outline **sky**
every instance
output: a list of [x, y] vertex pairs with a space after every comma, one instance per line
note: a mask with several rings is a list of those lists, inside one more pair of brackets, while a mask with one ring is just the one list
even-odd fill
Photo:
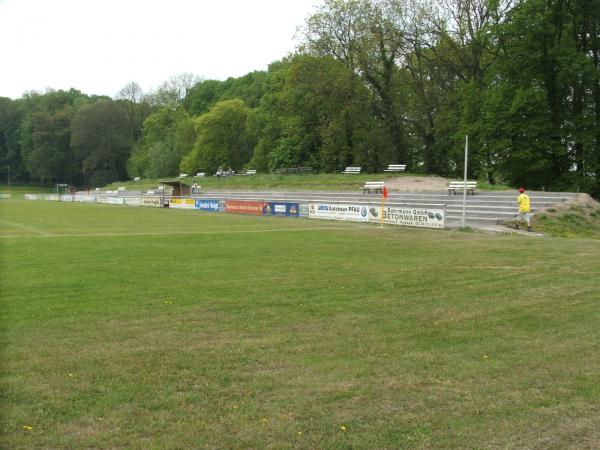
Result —
[[129, 82], [137, 82], [146, 94], [174, 75], [182, 73], [191, 73], [206, 79], [224, 80], [229, 77], [238, 77], [255, 70], [266, 70], [269, 64], [284, 57], [297, 46], [297, 30], [314, 11], [321, 0], [40, 0], [0, 0], [0, 96], [15, 99], [32, 90], [43, 92], [48, 88], [65, 89], [75, 88], [86, 94], [107, 95], [113, 97]]

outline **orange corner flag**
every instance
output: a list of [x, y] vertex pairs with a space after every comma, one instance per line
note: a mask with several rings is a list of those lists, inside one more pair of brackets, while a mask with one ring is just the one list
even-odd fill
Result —
[[384, 185], [383, 190], [383, 197], [386, 198], [388, 197], [388, 192], [386, 187]]

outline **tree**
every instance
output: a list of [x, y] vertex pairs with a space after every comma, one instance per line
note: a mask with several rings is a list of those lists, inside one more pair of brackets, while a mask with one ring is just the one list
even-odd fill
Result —
[[164, 176], [171, 176], [177, 173], [179, 166], [184, 155], [190, 152], [196, 137], [193, 122], [183, 110], [179, 109], [162, 108], [147, 117], [143, 127], [143, 138], [135, 147], [128, 164], [128, 172], [132, 177], [143, 176], [154, 178]]
[[187, 94], [194, 86], [202, 80], [202, 78], [196, 75], [189, 73], [179, 73], [181, 74], [174, 75], [163, 83], [153, 92], [149, 94], [146, 98], [149, 103], [156, 108], [167, 107], [172, 109], [176, 109], [181, 105]]
[[20, 102], [6, 98], [0, 97], [0, 179], [10, 176], [10, 180], [25, 180], [27, 176], [21, 154], [21, 149], [19, 143], [19, 129], [24, 113]]
[[209, 80], [201, 81], [189, 91], [184, 101], [184, 104], [189, 114], [194, 115], [204, 114], [206, 112], [219, 101], [228, 100], [236, 98], [242, 99], [249, 108], [257, 108], [264, 93], [265, 85], [266, 73], [261, 71], [255, 71], [238, 78], [229, 78], [225, 81]]
[[78, 105], [85, 104], [92, 100], [78, 91], [72, 89], [68, 91], [49, 91], [44, 94], [31, 93], [25, 96], [20, 101], [25, 112], [19, 128], [19, 143], [24, 164], [32, 179], [43, 183], [58, 182], [67, 182], [76, 185], [80, 180], [76, 161], [70, 146], [70, 123]]
[[101, 101], [82, 107], [74, 116], [71, 127], [71, 144], [76, 156], [81, 162], [81, 169], [85, 185], [101, 185], [126, 178], [126, 162], [131, 151], [132, 143], [130, 130], [127, 123], [127, 114], [123, 107], [114, 101]]
[[257, 111], [251, 118], [250, 124], [257, 138], [257, 144], [252, 162], [253, 167], [263, 170], [273, 170], [280, 167], [306, 165], [326, 171], [337, 170], [354, 163], [372, 170], [393, 158], [384, 151], [392, 147], [385, 140], [383, 130], [370, 113], [371, 108], [369, 91], [342, 63], [331, 57], [319, 57], [298, 55], [271, 66], [266, 84], [267, 90]]
[[193, 172], [200, 169], [206, 172], [215, 172], [220, 166], [225, 168], [231, 167], [235, 170], [240, 170], [250, 159], [252, 155], [253, 143], [247, 130], [247, 123], [250, 111], [240, 98], [220, 102], [213, 106], [208, 112], [197, 119], [196, 126], [197, 139], [191, 152], [185, 156], [181, 164], [181, 170], [185, 172]]

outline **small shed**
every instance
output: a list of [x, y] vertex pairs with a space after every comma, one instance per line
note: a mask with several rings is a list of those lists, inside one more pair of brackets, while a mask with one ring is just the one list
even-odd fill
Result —
[[191, 187], [187, 184], [180, 180], [168, 180], [164, 181], [160, 181], [159, 184], [163, 186], [168, 186], [172, 188], [171, 196], [176, 197], [181, 197], [190, 196], [191, 192]]

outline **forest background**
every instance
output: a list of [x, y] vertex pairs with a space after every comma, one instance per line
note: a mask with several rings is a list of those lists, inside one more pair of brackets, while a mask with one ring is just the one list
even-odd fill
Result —
[[224, 81], [206, 80], [191, 74], [177, 74], [150, 93], [143, 93], [137, 82], [130, 82], [113, 98], [85, 94], [77, 90], [30, 92], [15, 100], [0, 97], [0, 169], [10, 183], [68, 183], [84, 189], [134, 177], [168, 177], [179, 173], [214, 172], [220, 167], [270, 172], [281, 167], [309, 166], [320, 172], [337, 172], [350, 165], [362, 166], [364, 171], [379, 172], [392, 163], [405, 163], [409, 172], [453, 177], [462, 175], [465, 134], [469, 136], [469, 178], [536, 189], [581, 191], [600, 196], [600, 2], [595, 0], [325, 0], [298, 30], [299, 45], [296, 51], [271, 64], [266, 72], [258, 71]]

